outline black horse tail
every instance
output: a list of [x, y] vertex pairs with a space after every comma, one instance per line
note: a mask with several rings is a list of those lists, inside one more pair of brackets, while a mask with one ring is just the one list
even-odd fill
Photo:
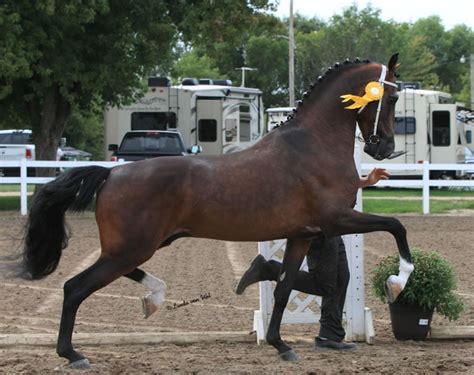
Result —
[[24, 244], [23, 259], [19, 265], [18, 276], [27, 279], [40, 279], [54, 272], [59, 262], [62, 251], [67, 247], [70, 234], [65, 222], [65, 212], [69, 210], [80, 212], [85, 210], [110, 174], [110, 169], [96, 166], [74, 168], [63, 173], [59, 177], [43, 186], [34, 196], [30, 209], [26, 225], [26, 232]]

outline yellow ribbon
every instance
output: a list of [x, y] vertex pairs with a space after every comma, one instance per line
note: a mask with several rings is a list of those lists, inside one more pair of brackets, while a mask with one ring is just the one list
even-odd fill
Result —
[[383, 96], [384, 90], [380, 83], [374, 81], [368, 83], [365, 88], [365, 95], [362, 97], [355, 95], [348, 94], [340, 96], [345, 100], [342, 101], [343, 103], [351, 100], [355, 102], [344, 109], [355, 109], [363, 107], [369, 103], [373, 101], [380, 100]]

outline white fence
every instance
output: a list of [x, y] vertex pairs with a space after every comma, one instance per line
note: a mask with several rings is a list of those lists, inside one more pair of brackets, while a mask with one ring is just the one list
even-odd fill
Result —
[[[474, 165], [464, 164], [432, 164], [425, 162], [422, 164], [397, 164], [363, 163], [360, 166], [360, 170], [365, 173], [376, 167], [385, 168], [390, 171], [403, 170], [409, 170], [420, 171], [422, 175], [422, 179], [414, 180], [389, 180], [381, 181], [375, 186], [386, 187], [400, 187], [419, 188], [423, 190], [423, 214], [429, 214], [430, 210], [430, 187], [463, 187], [474, 188], [474, 180], [430, 180], [430, 171], [456, 171], [473, 172]], [[20, 184], [21, 210], [22, 215], [26, 215], [27, 211], [27, 184], [43, 184], [53, 179], [51, 178], [27, 177], [27, 168], [68, 168], [92, 165], [97, 165], [107, 167], [113, 167], [124, 163], [123, 159], [116, 162], [94, 161], [31, 161], [23, 158], [21, 161], [0, 161], [0, 169], [9, 167], [20, 168], [20, 177], [0, 177], [0, 184]]]
[[360, 168], [363, 173], [365, 173], [376, 167], [385, 168], [389, 171], [404, 170], [421, 171], [422, 179], [416, 180], [382, 180], [375, 186], [384, 187], [388, 187], [421, 188], [423, 191], [423, 214], [429, 214], [430, 210], [430, 187], [465, 187], [474, 188], [474, 180], [471, 179], [467, 180], [430, 180], [430, 171], [461, 171], [473, 173], [474, 165], [464, 164], [431, 164], [426, 161], [421, 164], [392, 164], [362, 163]]
[[117, 162], [93, 161], [36, 161], [24, 159], [20, 161], [0, 161], [0, 169], [5, 168], [20, 168], [20, 177], [0, 177], [0, 184], [20, 184], [21, 215], [27, 215], [27, 184], [44, 184], [54, 179], [55, 178], [33, 177], [27, 177], [27, 168], [55, 168], [62, 169], [95, 165], [106, 167], [113, 167], [125, 163], [122, 159]]

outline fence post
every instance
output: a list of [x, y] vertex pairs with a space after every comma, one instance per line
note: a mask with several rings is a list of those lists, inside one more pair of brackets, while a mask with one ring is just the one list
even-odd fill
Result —
[[424, 160], [423, 165], [423, 214], [429, 214], [430, 212], [430, 173], [429, 162]]
[[27, 213], [27, 160], [24, 158], [21, 159], [20, 168], [20, 191], [21, 211], [21, 215], [26, 215]]

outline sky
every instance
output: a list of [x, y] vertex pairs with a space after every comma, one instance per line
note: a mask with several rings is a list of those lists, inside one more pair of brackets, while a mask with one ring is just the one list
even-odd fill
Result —
[[[374, 8], [381, 10], [381, 18], [384, 20], [392, 19], [398, 22], [414, 22], [418, 19], [435, 15], [439, 15], [447, 31], [457, 24], [464, 24], [474, 30], [474, 2], [470, 0], [361, 0], [293, 0], [293, 11], [307, 17], [315, 17], [320, 18], [326, 21], [334, 14], [341, 14], [343, 9], [355, 3], [357, 4], [359, 9], [364, 9], [369, 3]], [[289, 13], [289, 6], [290, 0], [281, 0], [276, 15], [280, 17], [287, 17]]]

